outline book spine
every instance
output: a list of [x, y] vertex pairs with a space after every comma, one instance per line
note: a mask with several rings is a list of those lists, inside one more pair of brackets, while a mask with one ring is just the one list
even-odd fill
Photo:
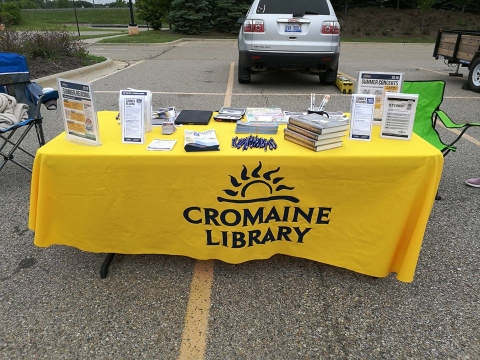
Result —
[[316, 151], [316, 147], [314, 146], [299, 140], [298, 139], [288, 135], [289, 134], [284, 134], [284, 139], [306, 148], [313, 151]]
[[292, 124], [302, 128], [313, 132], [317, 134], [322, 134], [322, 129], [317, 127], [311, 123], [308, 122], [303, 120], [297, 119], [293, 118], [295, 117], [290, 117], [289, 122]]
[[308, 144], [308, 145], [312, 146], [316, 146], [316, 140], [311, 139], [287, 128], [287, 129], [284, 130], [284, 133], [289, 136], [297, 139], [298, 140]]
[[291, 123], [287, 123], [287, 128], [293, 131], [303, 135], [314, 140], [318, 140], [319, 139], [318, 135], [319, 135], [301, 127], [295, 125]]

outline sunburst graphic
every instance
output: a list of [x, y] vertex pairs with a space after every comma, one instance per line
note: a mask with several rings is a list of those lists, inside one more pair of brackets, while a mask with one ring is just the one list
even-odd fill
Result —
[[[280, 170], [280, 166], [276, 169], [261, 174], [262, 164], [260, 161], [259, 164], [249, 175], [247, 169], [244, 164], [240, 176], [240, 180], [229, 174], [231, 183], [235, 190], [227, 189], [222, 190], [231, 198], [216, 197], [219, 202], [242, 203], [249, 203], [282, 200], [286, 200], [297, 204], [300, 200], [295, 197], [281, 194], [277, 192], [291, 191], [296, 188], [281, 184], [285, 177], [275, 177]], [[253, 187], [259, 187], [258, 186], [267, 187], [270, 196], [258, 198], [247, 198], [247, 191]]]

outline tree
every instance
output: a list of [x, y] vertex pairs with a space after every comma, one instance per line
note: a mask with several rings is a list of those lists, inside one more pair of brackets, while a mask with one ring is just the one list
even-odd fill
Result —
[[154, 30], [159, 30], [162, 26], [162, 19], [166, 17], [169, 13], [172, 0], [136, 0], [135, 4], [137, 16], [151, 25]]
[[463, 17], [466, 5], [473, 3], [473, 0], [454, 0], [454, 3], [461, 6], [462, 8], [462, 19]]
[[417, 0], [417, 4], [420, 9], [421, 9], [422, 17], [421, 29], [422, 35], [424, 32], [424, 24], [425, 14], [426, 10], [430, 9], [436, 2], [436, 0]]
[[210, 30], [212, 26], [211, 21], [211, 6], [208, 0], [173, 0], [171, 7], [173, 7], [169, 17], [173, 25], [175, 30], [182, 33], [191, 34], [196, 34], [206, 32]]
[[239, 18], [245, 15], [247, 11], [250, 4], [245, 2], [239, 4], [238, 5], [239, 1], [231, 0], [217, 0], [212, 3], [212, 23], [216, 30], [223, 32], [238, 32], [239, 28], [239, 24], [237, 22]]

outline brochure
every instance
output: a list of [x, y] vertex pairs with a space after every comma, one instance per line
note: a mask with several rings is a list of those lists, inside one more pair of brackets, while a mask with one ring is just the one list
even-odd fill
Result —
[[219, 143], [214, 129], [209, 129], [201, 132], [192, 130], [184, 130], [184, 145], [185, 151], [189, 152], [204, 151], [215, 151], [219, 150]]
[[121, 90], [119, 98], [120, 120], [122, 128], [122, 143], [130, 143], [143, 144], [145, 132], [151, 131], [152, 127], [152, 110], [151, 112], [152, 94], [150, 90], [144, 90], [129, 89], [125, 90]]
[[418, 100], [418, 95], [414, 94], [391, 93], [387, 92], [384, 102], [385, 110], [383, 116], [380, 137], [385, 138], [404, 140], [409, 140], [411, 139]]
[[404, 73], [390, 72], [381, 72], [359, 71], [357, 75], [357, 83], [356, 94], [367, 95], [375, 95], [375, 101], [374, 120], [379, 122], [382, 120], [383, 112], [383, 102], [386, 92], [400, 92], [402, 87], [404, 77]]
[[371, 95], [353, 94], [351, 101], [351, 117], [349, 138], [353, 140], [359, 140], [370, 141], [371, 139], [375, 102], [375, 96]]
[[69, 80], [59, 78], [57, 81], [66, 137], [67, 140], [89, 145], [101, 145], [99, 134], [98, 122], [95, 107], [93, 93], [92, 84], [88, 83]]

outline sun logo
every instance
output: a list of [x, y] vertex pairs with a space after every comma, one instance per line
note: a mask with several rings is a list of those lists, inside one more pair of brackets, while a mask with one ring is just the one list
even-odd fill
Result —
[[[291, 191], [296, 188], [280, 184], [284, 179], [284, 177], [274, 177], [280, 170], [280, 166], [276, 169], [261, 174], [262, 164], [260, 161], [259, 164], [248, 176], [247, 168], [243, 164], [243, 169], [240, 176], [240, 180], [229, 174], [231, 183], [236, 190], [226, 189], [222, 190], [231, 198], [216, 197], [219, 202], [226, 202], [243, 204], [248, 203], [282, 200], [286, 200], [297, 204], [300, 200], [293, 196], [278, 194], [281, 191]], [[247, 198], [247, 192], [257, 196]], [[239, 196], [242, 198], [233, 198]]]

